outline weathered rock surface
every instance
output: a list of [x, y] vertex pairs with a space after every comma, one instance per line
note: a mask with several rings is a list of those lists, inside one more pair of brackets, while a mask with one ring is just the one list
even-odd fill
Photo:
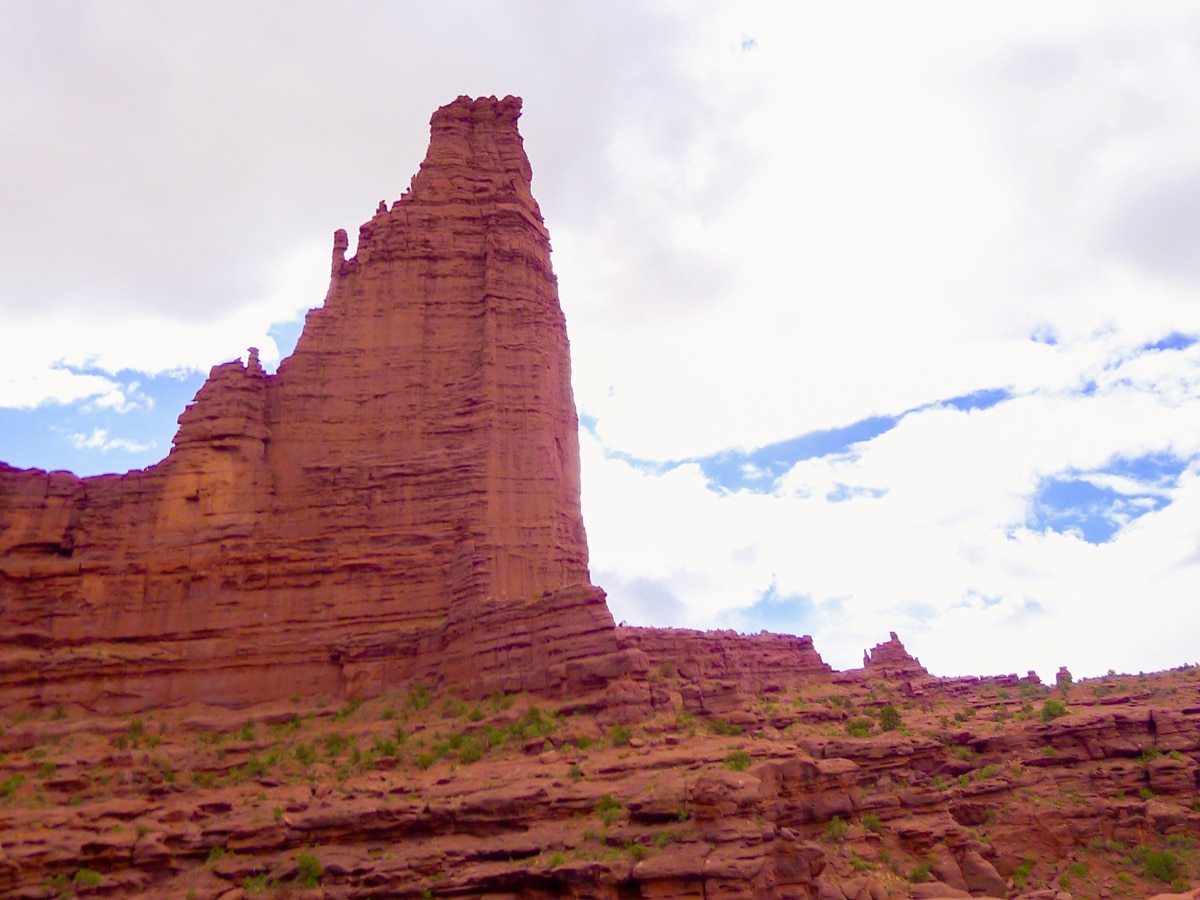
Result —
[[[958, 680], [928, 679], [921, 697], [908, 697], [888, 679], [839, 684], [824, 673], [796, 674], [762, 697], [739, 693], [740, 729], [721, 718], [653, 699], [690, 696], [700, 675], [652, 670], [610, 682], [651, 704], [618, 703], [618, 721], [602, 702], [497, 693], [484, 701], [465, 701], [459, 691], [411, 682], [404, 691], [339, 707], [289, 700], [243, 709], [191, 706], [140, 716], [97, 716], [76, 705], [0, 718], [0, 896], [40, 898], [68, 893], [158, 897], [291, 896], [337, 898], [523, 896], [601, 898], [734, 897], [758, 900], [913, 900], [971, 896], [1034, 900], [1184, 895], [1200, 871], [1197, 758], [1200, 754], [1200, 669], [1140, 677], [1118, 676], [1071, 686], [1061, 698], [1026, 682], [1014, 697], [999, 679], [977, 679], [964, 697]], [[830, 717], [776, 725], [782, 710], [824, 709]], [[896, 704], [902, 723], [883, 731], [880, 704]], [[844, 726], [861, 717], [874, 722], [867, 737], [849, 737]]]
[[271, 377], [256, 358], [217, 366], [184, 414], [170, 456], [149, 470], [91, 478], [0, 466], [0, 628], [9, 649], [0, 655], [0, 701], [81, 702], [97, 709], [141, 709], [198, 700], [239, 705], [300, 693], [371, 696], [413, 677], [553, 692], [594, 684], [632, 665], [620, 652], [602, 591], [589, 584], [586, 541], [580, 513], [578, 439], [566, 333], [540, 210], [530, 191], [531, 171], [517, 128], [520, 100], [463, 97], [434, 113], [428, 155], [404, 196], [361, 227], [355, 255], [347, 260], [345, 232], [335, 235], [331, 284], [323, 307], [310, 312], [295, 353]]

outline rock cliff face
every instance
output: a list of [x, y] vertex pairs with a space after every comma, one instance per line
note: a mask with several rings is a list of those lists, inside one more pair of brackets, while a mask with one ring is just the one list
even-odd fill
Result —
[[566, 332], [540, 210], [530, 191], [531, 171], [517, 128], [520, 99], [461, 98], [433, 114], [429, 152], [405, 195], [361, 227], [355, 256], [346, 259], [346, 232], [335, 234], [331, 284], [323, 307], [310, 312], [295, 353], [271, 377], [256, 360], [218, 365], [183, 416], [169, 457], [146, 471], [92, 478], [0, 466], [0, 632], [17, 645], [0, 660], [0, 700], [83, 701], [97, 708], [130, 709], [196, 700], [242, 704], [303, 692], [371, 696], [412, 677], [546, 691], [599, 681], [629, 667], [630, 654], [620, 654], [602, 591], [590, 585], [579, 499], [578, 439]]

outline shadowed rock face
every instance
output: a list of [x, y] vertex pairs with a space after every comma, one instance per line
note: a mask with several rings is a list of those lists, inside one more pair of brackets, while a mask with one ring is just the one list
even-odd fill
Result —
[[517, 128], [521, 100], [461, 97], [432, 116], [429, 152], [405, 196], [361, 227], [355, 256], [346, 259], [346, 232], [335, 234], [331, 284], [323, 308], [311, 310], [295, 352], [271, 377], [256, 359], [217, 366], [184, 414], [169, 457], [144, 472], [89, 478], [0, 466], [0, 631], [15, 644], [0, 654], [0, 704], [24, 698], [70, 700], [118, 710], [194, 700], [242, 704], [303, 692], [371, 695], [412, 677], [546, 692], [624, 671], [604, 593], [590, 585], [579, 497], [579, 451], [567, 340], [543, 219], [530, 191], [531, 171]]

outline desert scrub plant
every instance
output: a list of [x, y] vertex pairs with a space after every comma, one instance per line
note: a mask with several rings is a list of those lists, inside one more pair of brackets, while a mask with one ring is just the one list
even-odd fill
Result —
[[835, 815], [829, 822], [822, 836], [824, 840], [831, 842], [840, 842], [844, 840], [849, 831], [849, 825], [842, 821], [840, 817]]
[[305, 766], [311, 765], [315, 761], [316, 755], [315, 751], [312, 746], [304, 743], [300, 743], [295, 748], [293, 752], [296, 760]]
[[745, 771], [750, 765], [752, 761], [751, 755], [745, 751], [738, 750], [730, 752], [725, 758], [723, 765], [727, 769], [734, 771]]
[[725, 736], [730, 735], [734, 736], [741, 735], [742, 731], [741, 727], [735, 724], [729, 724], [723, 719], [717, 718], [709, 721], [709, 727], [713, 734], [720, 736]]
[[566, 856], [560, 852], [556, 852], [550, 856], [547, 865], [548, 869], [555, 869], [565, 864], [566, 862]]
[[327, 734], [324, 740], [326, 753], [328, 757], [332, 759], [336, 757], [345, 750], [347, 743], [346, 738], [341, 734], [337, 732], [332, 732]]
[[1033, 858], [1026, 857], [1022, 864], [1014, 869], [1011, 876], [1015, 886], [1018, 891], [1023, 889], [1033, 869], [1035, 862]]
[[902, 718], [894, 706], [888, 703], [879, 710], [878, 719], [879, 726], [882, 731], [891, 731], [896, 730], [902, 726]]
[[423, 683], [418, 681], [411, 686], [408, 693], [406, 702], [410, 707], [416, 711], [421, 711], [429, 707], [431, 700], [428, 690]]
[[928, 881], [930, 876], [931, 863], [926, 860], [916, 864], [910, 872], [908, 880], [912, 883], [922, 883]]
[[865, 738], [870, 736], [873, 724], [873, 720], [868, 717], [857, 717], [848, 720], [845, 727], [847, 732], [850, 736], [861, 738]]
[[573, 764], [568, 771], [568, 776], [574, 781], [581, 780], [584, 776], [582, 769], [578, 764]]
[[632, 738], [632, 734], [630, 730], [619, 724], [614, 724], [609, 731], [607, 737], [612, 746], [619, 746], [628, 745]]
[[1060, 717], [1066, 714], [1067, 710], [1065, 705], [1062, 701], [1055, 698], [1047, 698], [1044, 702], [1040, 714], [1041, 722], [1048, 722], [1055, 718]]
[[873, 833], [880, 833], [884, 830], [881, 820], [877, 815], [868, 813], [862, 817], [862, 825], [864, 829]]
[[0, 783], [0, 799], [6, 799], [11, 798], [24, 783], [26, 778], [20, 773], [14, 773]]
[[99, 885], [102, 879], [101, 874], [97, 871], [87, 868], [81, 868], [76, 872], [74, 880], [79, 885], [89, 887], [93, 887]]
[[619, 820], [621, 807], [618, 801], [609, 794], [604, 794], [598, 802], [595, 808], [595, 812], [606, 826], [610, 826]]
[[343, 721], [354, 715], [362, 705], [364, 701], [358, 697], [351, 697], [348, 701], [333, 717], [335, 722]]
[[310, 887], [316, 885], [320, 882], [323, 872], [320, 862], [314, 854], [302, 851], [296, 858], [297, 872], [296, 878], [302, 885]]
[[465, 702], [454, 697], [448, 697], [443, 703], [440, 709], [440, 714], [442, 718], [457, 718], [467, 713], [467, 706]]
[[1175, 881], [1180, 875], [1180, 867], [1177, 855], [1172, 850], [1155, 851], [1146, 845], [1142, 845], [1135, 852], [1135, 856], [1142, 864], [1145, 875], [1167, 883]]

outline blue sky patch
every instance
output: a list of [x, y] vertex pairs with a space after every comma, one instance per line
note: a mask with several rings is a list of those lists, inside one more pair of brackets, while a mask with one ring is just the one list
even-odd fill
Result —
[[166, 456], [177, 428], [177, 419], [206, 379], [202, 373], [190, 373], [183, 377], [167, 374], [152, 376], [126, 369], [114, 374], [84, 369], [71, 369], [84, 374], [101, 374], [121, 384], [128, 398], [138, 398], [124, 412], [97, 404], [95, 397], [68, 404], [47, 403], [32, 409], [0, 408], [0, 460], [18, 468], [65, 469], [80, 475], [119, 473], [152, 465]]
[[943, 401], [940, 405], [952, 407], [961, 411], [984, 410], [991, 408], [1012, 397], [1011, 391], [1006, 388], [980, 389], [979, 390]]
[[751, 451], [728, 450], [710, 456], [687, 460], [698, 464], [712, 486], [723, 491], [749, 490], [753, 492], [769, 493], [777, 479], [788, 472], [797, 463], [804, 460], [848, 452], [854, 444], [872, 439], [894, 428], [900, 417], [878, 416], [865, 419], [846, 427], [812, 432]]
[[1173, 332], [1160, 340], [1143, 346], [1143, 351], [1170, 351], [1187, 349], [1196, 343], [1198, 339], [1195, 335], [1189, 335], [1178, 332]]
[[808, 595], [781, 595], [773, 584], [751, 607], [728, 611], [721, 625], [749, 634], [765, 631], [782, 634], [801, 635], [812, 635], [824, 626], [837, 621], [844, 613], [844, 600], [832, 599], [817, 606]]
[[[1031, 499], [1027, 525], [1038, 532], [1076, 533], [1089, 543], [1100, 544], [1112, 540], [1121, 529], [1142, 516], [1166, 507], [1172, 500], [1165, 492], [1175, 487], [1189, 461], [1164, 452], [1133, 458], [1116, 458], [1103, 468], [1086, 473], [1073, 471], [1044, 479]], [[1103, 483], [1106, 476], [1116, 476], [1136, 482], [1141, 489], [1125, 492]]]

